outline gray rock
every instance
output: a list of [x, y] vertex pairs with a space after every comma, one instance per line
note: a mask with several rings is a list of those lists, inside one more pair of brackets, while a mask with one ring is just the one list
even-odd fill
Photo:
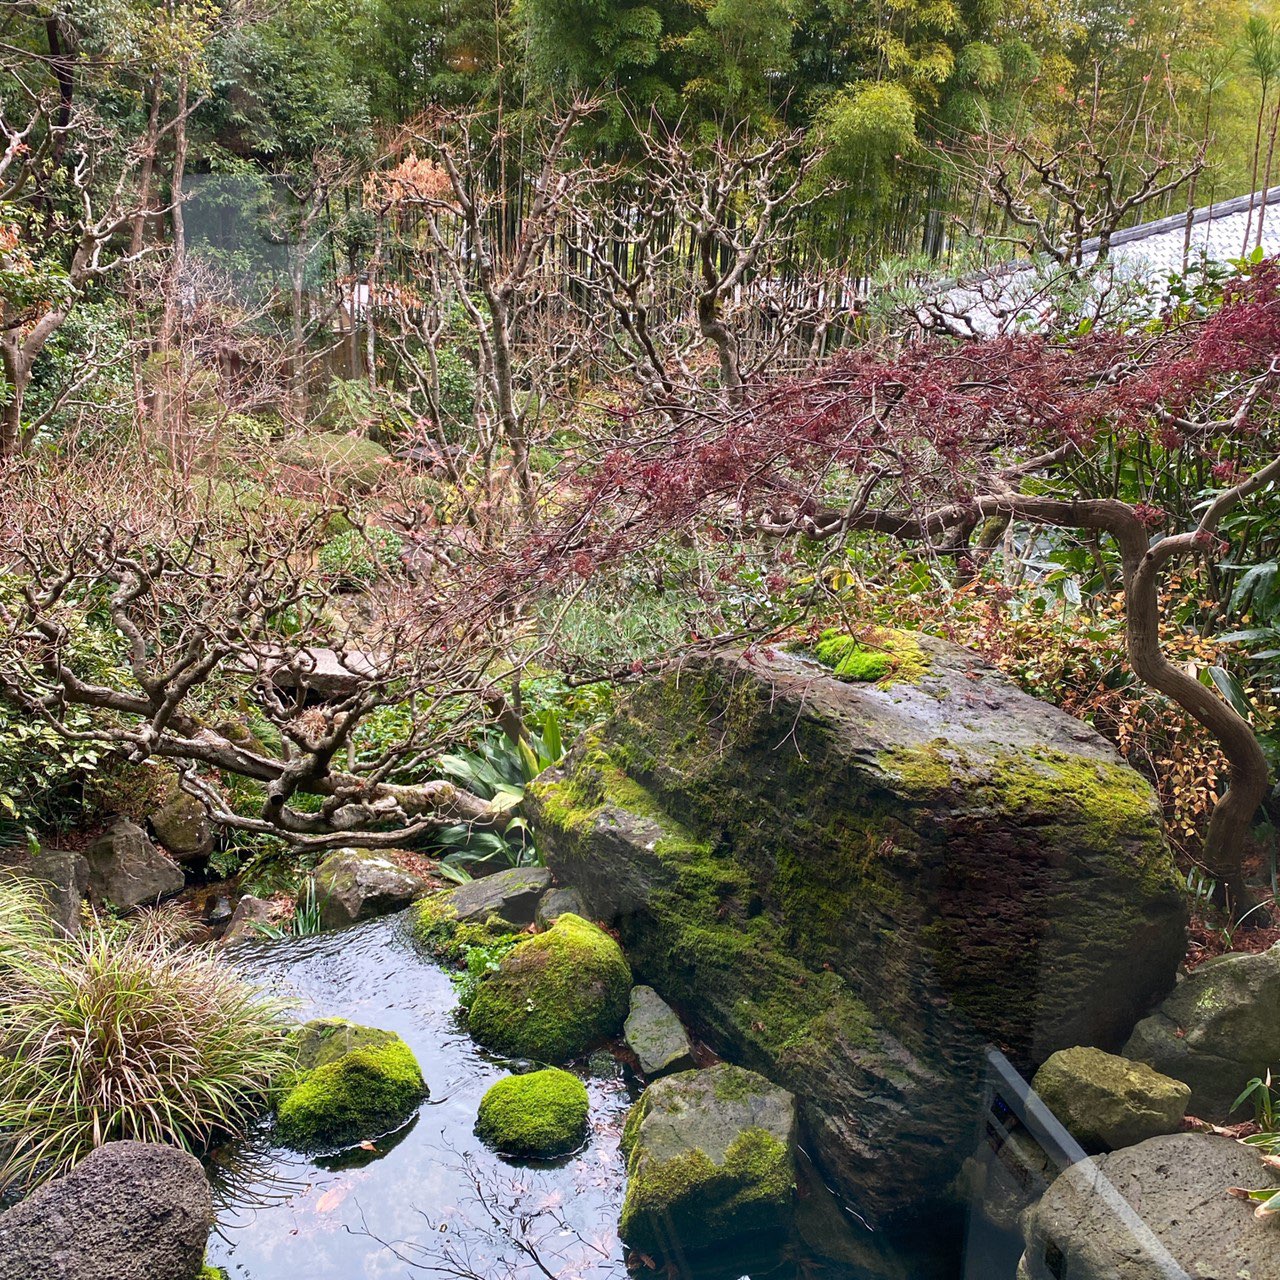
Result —
[[227, 944], [244, 939], [254, 939], [263, 936], [253, 927], [255, 923], [269, 923], [271, 919], [271, 903], [251, 895], [244, 895], [236, 905], [226, 929], [221, 938], [222, 943]]
[[214, 847], [213, 831], [203, 804], [194, 797], [179, 791], [150, 817], [150, 824], [156, 839], [178, 861], [196, 861], [207, 857]]
[[[1183, 980], [1153, 1014], [1138, 1023], [1123, 1050], [1124, 1056], [1151, 1064], [1157, 1071], [1186, 1083], [1191, 1089], [1188, 1111], [1210, 1121], [1226, 1120], [1232, 1104], [1249, 1082], [1280, 1065], [1280, 943], [1264, 953], [1223, 956], [1202, 964]], [[1242, 1112], [1235, 1119], [1250, 1118]]]
[[199, 1162], [185, 1151], [154, 1144], [123, 1141], [109, 1143], [92, 1152], [72, 1172], [45, 1185], [0, 1216], [0, 1280], [194, 1280], [200, 1270], [213, 1217], [210, 1190]]
[[339, 850], [327, 857], [314, 874], [314, 886], [323, 929], [334, 929], [402, 909], [422, 894], [428, 888], [425, 881], [400, 867], [383, 854], [374, 850], [349, 848]]
[[1090, 1043], [1114, 1051], [1139, 1018], [1168, 992], [1185, 951], [1185, 906], [1152, 789], [1101, 737], [1064, 713], [1024, 693], [975, 655], [929, 637], [883, 637], [907, 658], [890, 684], [840, 681], [808, 657], [766, 648], [691, 656], [638, 688], [607, 725], [582, 735], [563, 768], [543, 773], [525, 793], [537, 841], [558, 881], [578, 888], [592, 918], [614, 922], [636, 975], [679, 1007], [692, 1032], [722, 1056], [759, 1071], [796, 1095], [817, 1157], [835, 1187], [876, 1227], [936, 1208], [948, 1195], [967, 1149], [985, 1078], [987, 1044], [1000, 1044], [1025, 1075], [1057, 1049]]
[[141, 828], [127, 818], [116, 818], [85, 853], [89, 868], [89, 894], [96, 904], [108, 904], [123, 911], [158, 901], [181, 891], [185, 883], [183, 873], [176, 863], [157, 849]]
[[1088, 1047], [1076, 1047], [1055, 1052], [1040, 1068], [1032, 1081], [1035, 1091], [1086, 1151], [1095, 1152], [1131, 1146], [1153, 1137], [1179, 1132], [1191, 1091], [1186, 1084], [1157, 1072], [1150, 1066]]
[[338, 651], [322, 647], [310, 647], [276, 657], [270, 655], [263, 663], [265, 673], [272, 683], [283, 689], [302, 688], [321, 699], [342, 699], [357, 692], [382, 674], [378, 655], [359, 650]]
[[538, 901], [535, 913], [535, 922], [540, 929], [549, 928], [560, 915], [572, 914], [588, 918], [585, 905], [579, 891], [572, 887], [561, 886], [548, 889]]
[[794, 1096], [754, 1073], [723, 1063], [707, 1069], [667, 1076], [649, 1086], [628, 1117], [623, 1139], [627, 1162], [627, 1185], [619, 1231], [626, 1246], [651, 1256], [698, 1251], [754, 1236], [781, 1234], [791, 1221], [795, 1180], [796, 1109]]
[[89, 879], [89, 863], [79, 853], [47, 850], [16, 866], [5, 868], [0, 874], [16, 876], [33, 884], [43, 899], [49, 916], [64, 934], [73, 935], [79, 931], [82, 903], [88, 891]]
[[686, 1070], [694, 1066], [690, 1041], [677, 1015], [650, 986], [638, 985], [631, 990], [630, 1009], [624, 1028], [624, 1041], [636, 1055], [642, 1072], [647, 1077], [654, 1078], [675, 1071]]
[[508, 869], [466, 883], [451, 891], [449, 901], [460, 923], [482, 923], [494, 915], [515, 926], [527, 925], [534, 920], [535, 908], [540, 897], [551, 886], [552, 874], [546, 867], [521, 867]]
[[1186, 1133], [1153, 1138], [1135, 1146], [1084, 1161], [1063, 1173], [1024, 1219], [1025, 1253], [1018, 1272], [1020, 1280], [1167, 1280], [1172, 1273], [1134, 1233], [1100, 1189], [1099, 1173], [1132, 1208], [1187, 1275], [1205, 1280], [1280, 1277], [1280, 1234], [1271, 1222], [1254, 1218], [1252, 1206], [1226, 1195], [1227, 1187], [1280, 1185], [1280, 1177], [1264, 1167], [1255, 1151], [1230, 1139], [1213, 1135]]

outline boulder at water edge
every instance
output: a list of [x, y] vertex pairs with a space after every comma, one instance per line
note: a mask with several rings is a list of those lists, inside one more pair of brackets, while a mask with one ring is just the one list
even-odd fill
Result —
[[111, 1142], [92, 1152], [71, 1172], [40, 1187], [19, 1204], [0, 1215], [0, 1280], [194, 1280], [199, 1274], [213, 1215], [210, 1191], [200, 1163], [188, 1153], [166, 1146], [129, 1141]]
[[789, 1224], [795, 1183], [794, 1149], [796, 1118], [794, 1097], [757, 1074], [726, 1063], [711, 1068], [668, 1076], [649, 1086], [628, 1117], [622, 1143], [627, 1161], [627, 1186], [619, 1230], [626, 1246], [652, 1256], [695, 1252], [748, 1237], [781, 1234]]
[[677, 1015], [650, 986], [638, 985], [631, 991], [629, 1011], [624, 1028], [625, 1043], [636, 1055], [641, 1072], [647, 1077], [654, 1078], [675, 1071], [683, 1071], [694, 1066], [690, 1041]]
[[1035, 1091], [1086, 1151], [1099, 1152], [1134, 1145], [1152, 1137], [1179, 1132], [1191, 1090], [1185, 1084], [1155, 1071], [1149, 1066], [1090, 1047], [1075, 1047], [1055, 1052], [1041, 1067], [1032, 1081]]
[[806, 655], [761, 648], [693, 657], [640, 688], [610, 723], [581, 739], [563, 768], [545, 773], [527, 792], [539, 846], [560, 881], [578, 887], [593, 917], [614, 922], [637, 976], [675, 1002], [710, 1047], [794, 1092], [824, 1169], [864, 1216], [878, 1221], [938, 1204], [959, 1170], [981, 1101], [987, 1046], [999, 1045], [1028, 1073], [1056, 1049], [1084, 1044], [1116, 1049], [1140, 1016], [1169, 990], [1184, 949], [1185, 896], [1179, 890], [1154, 793], [1101, 737], [1060, 711], [1025, 694], [973, 654], [927, 637], [894, 637], [888, 664], [855, 667], [875, 680], [840, 679]]
[[401, 1038], [390, 1031], [360, 1026], [338, 1018], [314, 1019], [294, 1033], [298, 1075], [277, 1108], [277, 1132], [284, 1143], [300, 1150], [351, 1145], [376, 1138], [398, 1127], [411, 1117], [428, 1092], [415, 1056]]
[[538, 900], [535, 915], [535, 921], [539, 930], [548, 928], [563, 914], [574, 914], [586, 918], [588, 913], [580, 893], [571, 886], [559, 886], [550, 889]]
[[476, 1127], [477, 1136], [489, 1146], [506, 1155], [545, 1158], [563, 1155], [579, 1147], [587, 1133], [589, 1100], [585, 1085], [578, 1077], [557, 1068], [548, 1068], [524, 1074], [505, 1077], [490, 1087], [480, 1102]]
[[174, 861], [158, 850], [140, 827], [127, 818], [117, 818], [87, 850], [85, 856], [89, 866], [89, 893], [96, 903], [124, 911], [155, 903], [182, 890], [185, 883], [183, 872]]
[[402, 909], [425, 891], [426, 883], [419, 877], [406, 871], [386, 856], [373, 850], [349, 848], [336, 851], [321, 863], [314, 876], [314, 892], [323, 929], [335, 929]]
[[552, 1063], [570, 1061], [596, 1043], [620, 1032], [627, 1010], [632, 975], [618, 943], [598, 927], [573, 914], [562, 915], [549, 930], [518, 944], [480, 985], [469, 1011], [469, 1029], [478, 1043], [498, 1052]]
[[[1184, 979], [1152, 1015], [1139, 1022], [1122, 1051], [1128, 1057], [1150, 1063], [1157, 1071], [1186, 1083], [1192, 1091], [1187, 1110], [1206, 1120], [1223, 1121], [1248, 1082], [1280, 1067], [1280, 944], [1261, 954], [1228, 955], [1205, 962]], [[1248, 1119], [1249, 1115], [1240, 1112], [1235, 1119]]]
[[460, 923], [482, 923], [495, 916], [511, 926], [524, 926], [533, 922], [538, 901], [551, 885], [551, 873], [545, 867], [520, 867], [506, 869], [468, 882], [447, 892], [447, 902], [454, 919]]
[[[1262, 1280], [1280, 1275], [1280, 1235], [1272, 1221], [1255, 1219], [1252, 1205], [1226, 1195], [1229, 1187], [1260, 1188], [1280, 1183], [1280, 1176], [1266, 1169], [1255, 1150], [1225, 1137], [1190, 1133], [1164, 1136], [1082, 1162], [1059, 1176], [1024, 1220], [1026, 1250], [1018, 1271], [1019, 1280], [1168, 1280], [1180, 1265], [1187, 1277]], [[1138, 1221], [1151, 1231], [1158, 1247], [1135, 1226]], [[1135, 1215], [1126, 1221], [1123, 1205], [1131, 1206]]]

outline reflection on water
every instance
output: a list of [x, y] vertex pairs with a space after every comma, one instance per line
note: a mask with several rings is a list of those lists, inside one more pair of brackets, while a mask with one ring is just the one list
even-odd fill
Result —
[[[218, 1219], [208, 1258], [238, 1280], [380, 1280], [384, 1277], [450, 1275], [497, 1280], [550, 1274], [576, 1280], [620, 1280], [628, 1274], [615, 1229], [625, 1181], [618, 1140], [635, 1088], [611, 1054], [598, 1053], [581, 1072], [591, 1099], [592, 1132], [580, 1152], [553, 1162], [513, 1162], [479, 1145], [472, 1132], [480, 1097], [513, 1063], [481, 1051], [457, 1025], [454, 994], [446, 973], [413, 949], [404, 917], [392, 917], [342, 932], [280, 942], [251, 942], [236, 948], [233, 959], [248, 975], [294, 1002], [299, 1018], [335, 1014], [399, 1033], [418, 1056], [431, 1096], [410, 1123], [366, 1148], [309, 1158], [272, 1145], [270, 1125], [263, 1123], [246, 1141], [214, 1153], [209, 1162]], [[865, 1280], [897, 1269], [874, 1261], [865, 1241], [855, 1237], [812, 1178], [803, 1201], [807, 1240], [766, 1257], [720, 1255], [711, 1267], [701, 1262], [697, 1280], [801, 1280]], [[678, 1263], [675, 1274], [696, 1274]]]

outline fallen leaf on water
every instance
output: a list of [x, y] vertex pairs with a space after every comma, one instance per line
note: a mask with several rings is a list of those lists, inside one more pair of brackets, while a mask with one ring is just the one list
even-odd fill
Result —
[[372, 1141], [365, 1140], [358, 1144], [360, 1149], [367, 1151], [378, 1151], [376, 1146]]
[[339, 1184], [332, 1187], [321, 1196], [316, 1206], [316, 1212], [322, 1214], [331, 1212], [339, 1206], [346, 1197], [348, 1190], [347, 1185]]

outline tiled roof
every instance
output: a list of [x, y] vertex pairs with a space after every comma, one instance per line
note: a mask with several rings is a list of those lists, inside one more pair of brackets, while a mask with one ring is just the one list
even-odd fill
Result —
[[[1203, 258], [1223, 265], [1252, 253], [1257, 243], [1260, 213], [1263, 224], [1261, 245], [1264, 256], [1280, 256], [1280, 185], [1251, 196], [1247, 194], [1197, 209], [1191, 215], [1190, 245], [1186, 242], [1188, 215], [1184, 212], [1119, 231], [1112, 236], [1109, 259], [1117, 276], [1142, 280], [1158, 288], [1169, 276], [1181, 273], [1187, 263], [1196, 264]], [[928, 312], [931, 322], [960, 333], [990, 334], [1003, 328], [1012, 314], [1024, 320], [1035, 315], [1043, 280], [1026, 260], [1016, 260], [938, 286]], [[1097, 258], [1098, 241], [1094, 238], [1083, 245], [1086, 264]]]

